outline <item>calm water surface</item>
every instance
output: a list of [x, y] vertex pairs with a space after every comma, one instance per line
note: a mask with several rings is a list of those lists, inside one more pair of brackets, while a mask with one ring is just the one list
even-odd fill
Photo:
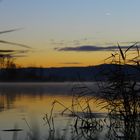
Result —
[[[25, 139], [29, 130], [32, 129], [40, 136], [43, 138], [46, 135], [48, 135], [48, 127], [43, 119], [46, 113], [50, 114], [50, 109], [51, 111], [53, 101], [56, 100], [68, 107], [71, 105], [72, 101], [72, 93], [71, 91], [74, 86], [78, 84], [79, 83], [73, 83], [68, 82], [64, 83], [0, 83], [0, 136], [1, 140], [12, 140], [14, 136], [13, 137], [13, 132], [2, 131], [5, 130], [16, 128], [22, 129], [23, 131], [18, 132], [18, 138], [26, 140]], [[54, 108], [53, 114], [54, 118], [55, 126], [56, 129], [63, 130], [67, 127], [68, 123], [70, 124], [71, 122], [71, 118], [67, 116], [62, 116], [60, 115], [63, 109], [64, 109], [61, 105], [57, 104], [56, 104]], [[99, 107], [95, 101], [95, 99], [94, 98], [91, 104], [93, 105], [92, 111], [101, 113], [105, 111], [103, 111], [99, 110]], [[96, 90], [97, 87], [95, 83], [84, 83], [88, 86], [94, 90]]]

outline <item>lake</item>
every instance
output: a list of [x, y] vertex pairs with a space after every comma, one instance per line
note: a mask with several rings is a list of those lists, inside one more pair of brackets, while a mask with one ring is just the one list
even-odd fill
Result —
[[[71, 139], [71, 135], [76, 137], [79, 136], [79, 138], [84, 140], [85, 138], [76, 133], [73, 127], [74, 123], [74, 117], [71, 116], [71, 108], [68, 108], [69, 107], [72, 105], [73, 101], [74, 92], [79, 94], [77, 90], [73, 91], [76, 87], [80, 87], [82, 92], [84, 86], [87, 86], [90, 90], [92, 92], [86, 95], [83, 100], [81, 95], [80, 100], [80, 105], [76, 107], [76, 112], [80, 114], [84, 109], [85, 97], [87, 97], [87, 99], [92, 98], [89, 103], [91, 107], [91, 111], [95, 114], [104, 119], [106, 115], [107, 110], [103, 109], [99, 105], [100, 100], [96, 100], [97, 94], [94, 94], [94, 91], [97, 91], [97, 83], [92, 82], [90, 83], [79, 83], [66, 82], [62, 83], [0, 83], [0, 136], [1, 140], [14, 140], [18, 139], [22, 140], [29, 139], [28, 137], [33, 134], [36, 138], [36, 140], [39, 139], [44, 140], [42, 139], [47, 139], [48, 135], [50, 135], [49, 127], [53, 128], [54, 126], [55, 130], [55, 136], [58, 137], [65, 135], [68, 138], [63, 139]], [[52, 113], [54, 125], [53, 127], [52, 123], [48, 126], [47, 119], [43, 119], [46, 115], [50, 116], [54, 101], [56, 101]], [[101, 131], [103, 132], [97, 132], [96, 138], [101, 139], [105, 136], [106, 130]], [[62, 113], [65, 109], [63, 116]]]

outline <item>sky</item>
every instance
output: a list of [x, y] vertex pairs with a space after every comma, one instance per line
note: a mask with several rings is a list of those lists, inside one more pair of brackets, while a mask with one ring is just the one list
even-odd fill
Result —
[[[74, 66], [86, 66], [97, 65], [103, 63], [105, 58], [106, 58], [110, 55], [112, 50], [110, 47], [114, 47], [118, 43], [123, 46], [127, 46], [140, 41], [140, 10], [139, 6], [140, 4], [140, 0], [0, 0], [0, 31], [15, 29], [18, 29], [15, 31], [0, 35], [0, 40], [4, 40], [8, 41], [27, 45], [31, 47], [28, 53], [16, 59], [16, 63], [21, 66], [32, 66], [51, 67]], [[0, 45], [2, 49], [9, 48], [22, 50], [26, 50], [28, 49], [21, 46], [7, 45], [1, 43]]]

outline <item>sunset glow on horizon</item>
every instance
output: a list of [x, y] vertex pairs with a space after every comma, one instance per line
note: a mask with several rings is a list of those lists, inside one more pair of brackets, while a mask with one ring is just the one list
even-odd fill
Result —
[[[110, 0], [100, 0], [66, 0], [29, 0], [31, 1], [23, 0], [22, 1], [16, 0], [2, 0], [0, 3], [0, 14], [1, 20], [0, 27], [0, 31], [15, 29], [20, 29], [11, 33], [1, 34], [0, 40], [4, 40], [17, 43], [24, 44], [31, 47], [30, 49], [18, 46], [3, 44], [1, 42], [1, 49], [17, 49], [25, 51], [29, 51], [21, 56], [23, 57], [17, 57], [15, 61], [18, 66], [22, 66], [27, 67], [31, 66], [42, 67], [57, 67], [80, 66], [87, 66], [96, 65], [104, 63], [104, 59], [108, 57], [112, 52], [110, 48], [116, 46], [118, 42], [122, 46], [127, 46], [131, 45], [136, 42], [139, 42], [140, 32], [139, 28], [140, 22], [140, 8], [139, 10], [140, 1], [136, 0], [116, 0], [118, 1]], [[100, 48], [103, 47], [104, 49]]]

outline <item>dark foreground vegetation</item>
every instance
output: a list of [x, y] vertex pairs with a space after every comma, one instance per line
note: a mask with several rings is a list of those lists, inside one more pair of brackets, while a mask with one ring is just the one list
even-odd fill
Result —
[[[107, 71], [102, 71], [102, 73], [106, 78], [105, 82], [101, 81], [97, 81], [99, 89], [97, 91], [93, 91], [82, 83], [80, 85], [73, 87], [72, 91], [73, 95], [72, 104], [68, 107], [56, 100], [53, 102], [52, 109], [49, 114], [46, 114], [43, 119], [48, 127], [49, 129], [49, 135], [44, 139], [49, 140], [59, 140], [70, 139], [77, 140], [81, 139], [86, 140], [96, 140], [100, 139], [109, 140], [140, 140], [140, 84], [137, 79], [137, 75], [129, 73], [123, 69], [124, 65], [137, 69], [140, 73], [139, 60], [139, 49], [136, 44], [134, 45], [127, 48], [129, 49], [123, 50], [118, 44], [118, 52], [115, 52], [112, 56], [108, 58], [111, 64], [115, 64], [115, 72], [110, 69]], [[65, 129], [64, 133], [56, 133], [58, 132], [55, 127], [55, 121], [53, 116], [53, 112], [54, 108], [58, 104], [64, 107], [64, 110], [62, 110], [62, 115], [69, 115], [72, 120], [72, 125], [68, 124], [68, 125]], [[87, 95], [94, 95], [94, 93], [101, 95], [96, 97], [96, 101], [100, 100], [99, 105], [101, 109], [105, 109], [108, 111], [104, 114], [92, 112], [92, 108], [95, 108], [89, 103], [92, 101], [92, 97]], [[33, 140], [42, 139], [38, 136], [31, 130], [28, 138]], [[70, 128], [71, 133], [68, 136], [67, 134]], [[131, 48], [136, 49], [132, 52], [130, 50]], [[127, 57], [131, 53], [134, 55]]]
[[[135, 70], [136, 68], [140, 74], [139, 57], [140, 59], [138, 44], [134, 44], [126, 49], [127, 50], [122, 50], [118, 44], [118, 51], [111, 55], [111, 57], [107, 58], [111, 64], [115, 64], [115, 70], [110, 69], [107, 71], [102, 71], [102, 73], [106, 78], [106, 82], [98, 81], [98, 85], [99, 89], [98, 91], [93, 91], [87, 87], [82, 84], [78, 87], [74, 87], [72, 91], [73, 95], [72, 105], [71, 107], [67, 107], [58, 101], [55, 101], [54, 104], [59, 104], [65, 107], [62, 113], [63, 114], [68, 111], [69, 111], [71, 115], [75, 118], [74, 125], [75, 131], [80, 138], [89, 139], [99, 139], [98, 135], [103, 135], [103, 131], [106, 130], [103, 139], [110, 139], [110, 140], [114, 139], [133, 140], [140, 140], [140, 84], [137, 80], [138, 75], [135, 73], [129, 73], [128, 71], [124, 71], [124, 66], [128, 66]], [[109, 112], [103, 117], [99, 117], [96, 113], [92, 112], [90, 102], [93, 98], [87, 96], [96, 93], [100, 93], [100, 97], [97, 97], [97, 100], [101, 100], [100, 103], [101, 109], [105, 109]], [[53, 119], [52, 115], [49, 119], [46, 115], [46, 118], [48, 125], [53, 124]], [[81, 112], [78, 111], [78, 108], [80, 108]], [[49, 127], [54, 131], [54, 128]], [[133, 49], [133, 51], [130, 50]]]

